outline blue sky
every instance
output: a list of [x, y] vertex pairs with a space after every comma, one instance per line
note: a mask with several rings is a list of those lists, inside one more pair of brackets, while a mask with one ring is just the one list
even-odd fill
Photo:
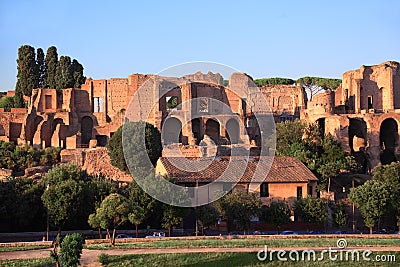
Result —
[[29, 1], [1, 0], [0, 8], [0, 91], [15, 88], [17, 48], [24, 44], [41, 47], [46, 51], [49, 46], [56, 45], [59, 55], [68, 55], [79, 60], [85, 66], [85, 75], [95, 79], [127, 76], [133, 73], [156, 73], [170, 66], [189, 61], [210, 61], [225, 64], [249, 74], [255, 78], [275, 76], [297, 78], [308, 75], [340, 78], [343, 72], [365, 65], [373, 65], [389, 60], [400, 61], [400, 34], [399, 29], [400, 1], [323, 1], [207, 1]]

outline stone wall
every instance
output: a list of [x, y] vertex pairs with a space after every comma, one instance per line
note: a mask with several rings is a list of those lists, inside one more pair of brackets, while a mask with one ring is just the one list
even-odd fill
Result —
[[278, 115], [285, 114], [292, 115], [298, 117], [300, 116], [300, 110], [304, 109], [306, 104], [305, 99], [305, 94], [304, 90], [301, 86], [281, 85], [267, 85], [260, 88], [265, 98], [268, 102], [270, 108], [272, 112]]
[[98, 148], [82, 149], [66, 149], [61, 151], [61, 163], [71, 163], [75, 164], [79, 166], [89, 174], [94, 176], [98, 175], [102, 175], [107, 178], [117, 181], [122, 182], [132, 182], [132, 176], [126, 173], [111, 165], [110, 160], [107, 149], [103, 147]]

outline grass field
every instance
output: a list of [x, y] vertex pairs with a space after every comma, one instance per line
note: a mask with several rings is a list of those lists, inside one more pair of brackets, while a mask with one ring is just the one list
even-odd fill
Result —
[[[271, 262], [258, 260], [256, 253], [201, 253], [191, 254], [161, 254], [141, 255], [103, 256], [104, 262], [103, 266], [111, 267], [124, 266], [147, 266], [151, 267], [172, 266], [176, 267], [185, 266], [202, 266], [206, 267], [237, 266], [290, 266], [294, 265], [303, 266], [397, 266], [398, 262], [380, 262], [350, 261], [330, 261], [327, 255], [322, 261], [303, 261], [295, 262], [290, 260], [286, 262], [278, 261], [276, 257]], [[391, 253], [385, 252], [384, 255], [395, 255], [397, 260], [398, 261], [400, 260], [400, 253]], [[373, 254], [370, 259], [374, 258]]]
[[[163, 240], [150, 242], [116, 243], [116, 247], [110, 247], [107, 243], [86, 245], [88, 249], [116, 249], [139, 248], [188, 248], [219, 247], [264, 247], [265, 244], [269, 247], [336, 247], [337, 238], [331, 238], [321, 237], [319, 238], [310, 238], [306, 239], [290, 238], [285, 239], [251, 238], [225, 240], [217, 239], [177, 240]], [[400, 246], [400, 239], [355, 238], [349, 238], [346, 239], [348, 246]]]
[[51, 267], [55, 266], [55, 263], [49, 258], [42, 258], [38, 259], [34, 259], [14, 260], [0, 260], [0, 266], [3, 267]]
[[49, 248], [49, 246], [47, 245], [38, 245], [34, 246], [0, 246], [0, 252], [17, 251], [34, 250], [38, 249], [42, 249]]

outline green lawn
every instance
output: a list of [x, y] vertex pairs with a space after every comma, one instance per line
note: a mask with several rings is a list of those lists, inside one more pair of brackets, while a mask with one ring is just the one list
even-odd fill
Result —
[[[210, 239], [184, 240], [185, 239], [177, 240], [164, 240], [149, 242], [117, 243], [114, 248], [110, 247], [108, 243], [98, 244], [92, 244], [87, 246], [88, 249], [110, 249], [119, 248], [123, 249], [130, 248], [190, 248], [213, 247], [264, 247], [265, 244], [269, 247], [336, 247], [337, 238], [329, 238], [322, 237], [318, 238], [311, 238], [305, 239], [295, 238], [279, 239], [257, 238], [231, 239], [232, 240]], [[400, 239], [356, 238], [349, 238], [346, 239], [348, 246], [400, 246]]]
[[[330, 261], [328, 257], [326, 257], [321, 261], [303, 261], [295, 262], [290, 260], [286, 262], [278, 261], [276, 257], [271, 262], [258, 260], [256, 253], [198, 253], [194, 254], [189, 253], [185, 254], [165, 254], [135, 255], [109, 256], [103, 257], [103, 266], [111, 267], [124, 266], [146, 266], [153, 267], [172, 266], [176, 267], [183, 266], [202, 266], [206, 267], [237, 266], [290, 266], [294, 265], [303, 266], [397, 266], [396, 263], [390, 262], [380, 263], [359, 261], [341, 261]], [[394, 253], [384, 252], [385, 255], [395, 255], [397, 262], [400, 260], [400, 253]], [[371, 259], [375, 257], [375, 254], [371, 255]]]
[[43, 249], [51, 247], [47, 245], [38, 245], [36, 246], [0, 246], [0, 252], [15, 251], [21, 251], [30, 250]]
[[34, 259], [14, 260], [0, 260], [0, 266], [3, 267], [51, 267], [55, 266], [55, 264], [53, 260], [49, 258], [41, 258], [39, 259]]

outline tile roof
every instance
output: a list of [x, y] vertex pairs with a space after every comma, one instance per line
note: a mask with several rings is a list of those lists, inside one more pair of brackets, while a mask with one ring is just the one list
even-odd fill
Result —
[[[240, 176], [240, 183], [261, 182], [279, 183], [294, 182], [306, 182], [318, 180], [312, 172], [300, 161], [296, 158], [292, 157], [277, 157], [261, 157], [257, 159], [248, 160], [241, 158], [217, 158], [213, 160], [205, 158], [168, 158], [162, 157], [160, 160], [168, 174], [173, 177], [179, 182], [211, 182], [217, 179], [222, 182], [236, 182]], [[200, 171], [193, 171], [196, 167]], [[199, 168], [202, 164], [204, 168]]]

